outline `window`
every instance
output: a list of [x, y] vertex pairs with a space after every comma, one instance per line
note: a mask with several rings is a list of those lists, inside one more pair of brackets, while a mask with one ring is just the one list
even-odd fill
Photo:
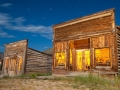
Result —
[[59, 53], [55, 53], [56, 55], [55, 59], [56, 57], [56, 60], [55, 65], [58, 66], [65, 66], [66, 62], [65, 52], [61, 52]]
[[110, 52], [109, 48], [103, 48], [101, 49], [95, 49], [95, 61], [97, 66], [110, 66]]

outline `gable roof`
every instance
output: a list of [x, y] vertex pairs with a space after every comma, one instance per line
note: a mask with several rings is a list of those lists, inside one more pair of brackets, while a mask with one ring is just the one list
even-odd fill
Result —
[[39, 51], [32, 48], [27, 47], [29, 48], [28, 49], [35, 51], [39, 53], [45, 54], [51, 56], [51, 55], [44, 52]]
[[53, 48], [50, 48], [44, 51], [42, 52], [52, 55], [53, 53]]
[[23, 42], [28, 42], [28, 39], [24, 39], [26, 40], [22, 40], [14, 42], [13, 42], [6, 44], [3, 45], [7, 46], [17, 44]]

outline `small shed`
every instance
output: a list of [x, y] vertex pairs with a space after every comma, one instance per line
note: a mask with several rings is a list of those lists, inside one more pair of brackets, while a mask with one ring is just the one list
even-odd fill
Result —
[[22, 41], [12, 42], [14, 43], [5, 44], [6, 50], [5, 48], [4, 56], [4, 60], [3, 65], [2, 74], [7, 75], [14, 76], [23, 74], [38, 73], [51, 73], [52, 69], [52, 56], [48, 54], [38, 51], [28, 47], [28, 40], [20, 40]]
[[115, 23], [115, 10], [113, 9], [102, 11], [97, 13], [86, 16], [72, 20], [58, 24], [54, 25], [53, 28], [54, 33], [53, 42], [53, 74], [66, 74], [70, 72], [77, 72], [94, 71], [98, 69], [102, 70], [109, 69], [109, 72], [113, 71], [114, 72], [118, 72], [120, 75], [120, 29]]

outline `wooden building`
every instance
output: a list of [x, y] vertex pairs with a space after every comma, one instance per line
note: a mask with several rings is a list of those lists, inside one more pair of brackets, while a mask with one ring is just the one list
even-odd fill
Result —
[[2, 66], [3, 62], [4, 54], [3, 52], [0, 52], [0, 72], [2, 70]]
[[110, 71], [119, 72], [120, 75], [120, 28], [118, 27], [116, 27], [115, 20], [114, 9], [110, 9], [108, 10], [107, 10], [90, 15], [86, 16], [58, 24], [54, 25], [53, 28], [54, 32], [53, 43], [53, 74], [67, 74], [68, 72], [93, 71], [98, 70], [96, 69], [101, 69], [103, 70], [107, 68]]
[[51, 73], [52, 69], [52, 56], [48, 54], [32, 49], [28, 47], [28, 40], [20, 40], [22, 41], [12, 42], [14, 43], [5, 44], [6, 50], [5, 48], [4, 59], [2, 73], [2, 74], [7, 75], [13, 76], [18, 75], [24, 74], [37, 73]]

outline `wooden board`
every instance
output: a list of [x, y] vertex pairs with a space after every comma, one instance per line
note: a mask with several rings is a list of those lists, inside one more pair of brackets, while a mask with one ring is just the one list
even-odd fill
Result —
[[26, 66], [25, 70], [27, 74], [34, 73], [51, 73], [52, 71], [52, 56], [44, 53], [42, 52], [40, 52], [30, 48], [28, 48], [27, 51], [27, 55]]
[[3, 74], [8, 75], [14, 76], [15, 75], [20, 75], [24, 73], [25, 64], [26, 56], [26, 52], [28, 41], [26, 40], [23, 40], [19, 41], [11, 43], [5, 45], [6, 47], [4, 57], [3, 72]]
[[86, 33], [87, 34], [93, 32], [100, 32], [106, 30], [112, 30], [112, 24], [113, 20], [112, 19], [112, 15], [110, 15], [108, 16], [99, 18], [91, 20], [78, 23], [74, 24], [59, 28], [57, 28], [53, 31], [55, 31], [54, 34], [54, 38], [55, 40], [59, 40], [63, 39], [68, 38], [71, 36], [77, 35], [80, 34], [81, 35]]

